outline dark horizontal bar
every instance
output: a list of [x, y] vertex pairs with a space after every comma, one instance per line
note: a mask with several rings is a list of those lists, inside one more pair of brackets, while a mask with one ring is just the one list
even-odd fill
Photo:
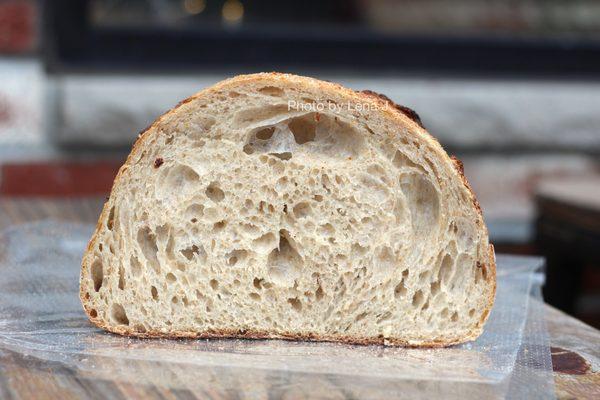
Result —
[[398, 36], [361, 29], [352, 29], [341, 27], [296, 29], [284, 26], [245, 26], [238, 29], [225, 29], [217, 25], [190, 29], [122, 29], [94, 28], [88, 24], [84, 6], [46, 10], [45, 19], [47, 47], [46, 58], [48, 70], [54, 72], [118, 71], [165, 72], [179, 71], [194, 72], [227, 68], [252, 70], [269, 70], [342, 69], [356, 71], [427, 73], [459, 75], [482, 75], [526, 77], [600, 78], [600, 41], [567, 37], [554, 37], [544, 38], [491, 35], [479, 37], [443, 36]]

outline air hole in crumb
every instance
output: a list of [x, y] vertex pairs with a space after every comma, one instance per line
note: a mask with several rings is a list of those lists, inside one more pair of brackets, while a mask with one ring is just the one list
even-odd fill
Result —
[[314, 141], [316, 136], [316, 122], [314, 116], [312, 119], [310, 115], [303, 118], [296, 118], [291, 120], [288, 125], [289, 128], [292, 133], [297, 144], [303, 144], [309, 142]]
[[317, 300], [322, 300], [324, 296], [324, 292], [320, 284], [315, 293], [315, 296]]
[[177, 277], [172, 273], [168, 273], [166, 276], [166, 278], [167, 282], [172, 283], [176, 281], [177, 279]]
[[171, 300], [171, 301], [173, 304], [177, 304], [179, 300], [178, 297], [174, 296], [173, 296]]
[[147, 227], [140, 228], [137, 233], [137, 240], [145, 258], [147, 259], [150, 265], [157, 274], [160, 272], [160, 264], [157, 256], [158, 250], [155, 234]]
[[102, 285], [103, 281], [103, 267], [102, 262], [98, 259], [96, 259], [93, 263], [91, 267], [91, 276], [93, 281], [95, 293], [99, 291]]
[[255, 134], [255, 137], [260, 140], [267, 140], [271, 138], [276, 128], [272, 127], [268, 127], [260, 130]]
[[269, 267], [268, 272], [270, 281], [280, 284], [291, 285], [294, 280], [294, 275], [298, 273], [298, 267], [301, 263], [301, 258], [289, 237], [289, 233], [282, 229], [279, 233], [279, 245], [274, 248], [268, 258], [267, 263]]
[[219, 282], [217, 280], [213, 279], [211, 279], [209, 283], [211, 288], [214, 290], [217, 290], [219, 286]]
[[271, 155], [285, 161], [290, 160], [292, 157], [292, 153], [290, 152], [274, 153], [274, 152], [272, 153], [268, 153]]
[[395, 152], [392, 162], [395, 166], [399, 168], [404, 167], [413, 167], [421, 169], [423, 168], [417, 164], [416, 164], [407, 156], [402, 152], [398, 150]]
[[470, 309], [468, 313], [469, 317], [471, 318], [473, 317], [475, 313], [475, 309]]
[[220, 231], [226, 226], [227, 222], [223, 220], [218, 222], [213, 225], [213, 231]]
[[178, 164], [166, 170], [163, 173], [159, 174], [160, 178], [156, 183], [160, 186], [160, 192], [167, 196], [173, 196], [182, 192], [187, 192], [197, 184], [200, 178], [199, 174], [194, 169], [187, 165]]
[[223, 191], [216, 182], [212, 182], [212, 183], [208, 185], [205, 192], [208, 198], [217, 203], [223, 200], [225, 196], [224, 192]]
[[452, 274], [453, 270], [454, 261], [452, 257], [448, 254], [446, 254], [443, 259], [439, 270], [439, 280], [440, 280], [444, 283], [448, 283]]
[[319, 202], [323, 201], [323, 196], [321, 195], [317, 195], [319, 194], [313, 196], [313, 197], [315, 201]]
[[255, 277], [253, 281], [253, 286], [258, 289], [262, 289], [262, 283], [264, 280]]
[[139, 324], [134, 327], [134, 328], [136, 332], [141, 333], [146, 333], [146, 329], [144, 325], [140, 324]]
[[456, 312], [454, 312], [451, 317], [451, 321], [454, 322], [458, 321], [458, 313]]
[[265, 234], [254, 240], [253, 240], [252, 244], [255, 250], [259, 253], [265, 253], [277, 246], [277, 238], [275, 234], [270, 232]]
[[227, 260], [229, 265], [232, 266], [245, 259], [247, 255], [247, 251], [245, 250], [234, 250], [226, 255]]
[[113, 206], [110, 210], [107, 220], [107, 228], [110, 230], [112, 230], [114, 225], [114, 219], [115, 211], [115, 207]]
[[421, 290], [417, 290], [419, 291], [416, 291], [414, 295], [413, 294], [412, 304], [414, 307], [418, 307], [422, 305], [425, 300], [425, 298], [422, 291]]
[[254, 149], [252, 145], [248, 144], [246, 144], [243, 148], [243, 152], [250, 155], [254, 153]]
[[431, 295], [434, 296], [440, 291], [440, 282], [438, 281], [436, 281], [431, 283], [430, 288]]
[[261, 299], [261, 298], [260, 294], [253, 292], [249, 295], [253, 300], [258, 301], [262, 300]]
[[381, 269], [388, 268], [392, 268], [396, 265], [396, 261], [395, 256], [392, 249], [388, 246], [381, 248], [377, 251], [377, 263]]
[[330, 187], [332, 186], [328, 175], [327, 174], [323, 174], [321, 177], [321, 182], [322, 186], [328, 193], [331, 192]]
[[283, 187], [284, 188], [289, 185], [289, 180], [287, 176], [282, 176], [284, 177], [279, 178], [276, 183], [275, 185], [275, 189], [277, 192], [281, 192]]
[[289, 300], [288, 298], [288, 303], [290, 303], [290, 304], [295, 311], [300, 312], [302, 309], [302, 304], [300, 300], [296, 298], [290, 298]]
[[259, 89], [258, 88], [258, 92], [259, 92], [266, 95], [276, 97], [281, 97], [285, 94], [284, 93], [283, 89], [272, 86], [266, 86]]
[[124, 269], [122, 265], [120, 265], [118, 270], [119, 274], [118, 288], [122, 291], [125, 287], [125, 274]]
[[293, 211], [294, 215], [298, 218], [304, 218], [311, 214], [311, 207], [309, 203], [304, 202], [300, 202], [293, 207]]
[[394, 296], [397, 298], [403, 297], [406, 295], [407, 291], [407, 289], [404, 284], [404, 281], [402, 281], [395, 287], [394, 292]]
[[200, 254], [200, 250], [198, 246], [196, 245], [192, 245], [191, 247], [181, 250], [180, 251], [183, 256], [189, 261], [191, 261], [194, 255], [194, 254], [199, 255]]
[[129, 321], [127, 317], [126, 313], [122, 305], [116, 303], [112, 305], [111, 310], [111, 317], [114, 322], [120, 325], [129, 325]]
[[97, 316], [97, 311], [95, 309], [91, 309], [89, 313], [90, 317], [92, 318], [96, 318]]
[[269, 210], [268, 203], [264, 202], [265, 201], [260, 201], [258, 208], [261, 213], [267, 212]]
[[156, 287], [155, 286], [151, 286], [151, 293], [153, 300], [157, 301], [158, 299], [158, 292]]

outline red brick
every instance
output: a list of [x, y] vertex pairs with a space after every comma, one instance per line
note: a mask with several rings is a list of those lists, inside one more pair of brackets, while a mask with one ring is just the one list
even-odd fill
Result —
[[57, 162], [45, 162], [14, 164], [5, 164], [0, 167], [0, 196], [20, 196], [25, 197], [29, 196], [42, 197], [68, 197], [106, 195], [109, 193], [121, 162], [113, 161], [83, 162]]
[[36, 37], [37, 2], [33, 1], [20, 0], [5, 0], [0, 2], [0, 53], [22, 53], [32, 51], [35, 45]]

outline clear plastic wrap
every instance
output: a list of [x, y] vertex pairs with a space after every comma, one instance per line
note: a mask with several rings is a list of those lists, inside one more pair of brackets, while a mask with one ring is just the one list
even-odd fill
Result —
[[92, 231], [92, 226], [45, 221], [11, 228], [0, 234], [0, 347], [46, 360], [62, 363], [87, 376], [161, 386], [203, 393], [207, 392], [251, 398], [264, 398], [272, 395], [298, 397], [338, 394], [344, 397], [371, 398], [388, 398], [399, 395], [412, 398], [462, 398], [469, 396], [480, 398], [509, 397], [553, 398], [553, 386], [548, 338], [544, 324], [540, 291], [543, 275], [537, 271], [544, 265], [541, 259], [498, 255], [498, 288], [496, 302], [482, 336], [474, 342], [445, 349], [415, 349], [271, 340], [168, 340], [128, 338], [106, 333], [89, 323], [80, 304], [78, 287], [80, 259]]

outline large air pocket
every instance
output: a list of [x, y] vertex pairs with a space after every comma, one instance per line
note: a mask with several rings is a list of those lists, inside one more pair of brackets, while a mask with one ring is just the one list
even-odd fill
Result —
[[288, 161], [298, 152], [310, 152], [312, 156], [320, 154], [328, 158], [349, 160], [358, 157], [363, 151], [365, 146], [362, 134], [358, 132], [356, 126], [350, 124], [333, 115], [321, 114], [315, 112], [287, 119], [278, 123], [254, 128], [249, 134], [243, 149], [247, 155], [260, 154], [269, 154]]

